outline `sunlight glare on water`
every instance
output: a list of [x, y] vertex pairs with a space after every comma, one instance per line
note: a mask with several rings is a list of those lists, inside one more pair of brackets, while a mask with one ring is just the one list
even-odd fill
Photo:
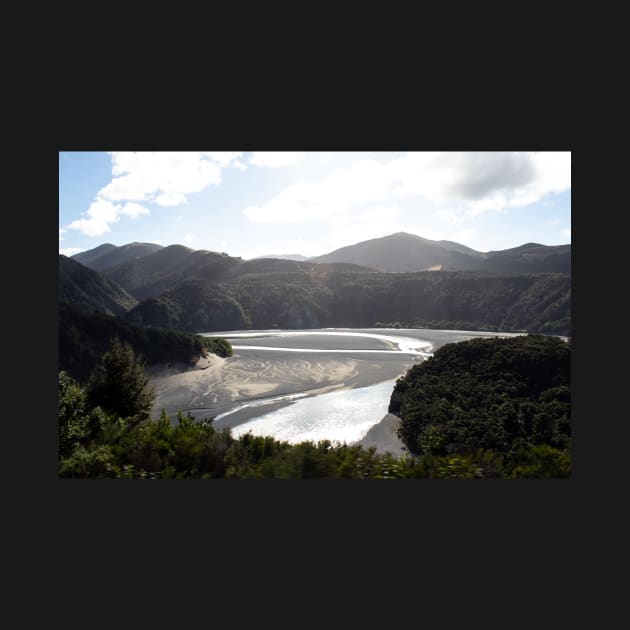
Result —
[[351, 443], [361, 439], [371, 427], [380, 421], [387, 412], [389, 403], [395, 380], [391, 380], [368, 387], [338, 391], [302, 399], [286, 407], [265, 414], [245, 423], [232, 428], [232, 435], [237, 438], [249, 432], [259, 436], [271, 436], [278, 440], [296, 443], [307, 440], [317, 441], [326, 439], [332, 442], [342, 442]]

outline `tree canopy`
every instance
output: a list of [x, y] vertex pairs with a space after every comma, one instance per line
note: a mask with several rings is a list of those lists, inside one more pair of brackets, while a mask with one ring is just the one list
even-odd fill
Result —
[[87, 386], [87, 401], [93, 406], [99, 406], [106, 411], [116, 414], [124, 418], [134, 417], [140, 420], [148, 418], [154, 399], [154, 393], [148, 384], [148, 380], [144, 375], [143, 367], [136, 359], [131, 345], [114, 338], [111, 343], [109, 350], [104, 354], [101, 364], [89, 379]]
[[534, 335], [506, 338], [486, 338], [448, 344], [438, 349], [430, 359], [413, 367], [396, 384], [389, 407], [389, 411], [400, 416], [400, 437], [412, 453], [445, 456], [453, 453], [470, 454], [479, 449], [491, 450], [508, 456], [525, 447], [553, 448], [567, 453], [571, 444], [571, 402], [570, 379], [571, 345], [558, 338]]

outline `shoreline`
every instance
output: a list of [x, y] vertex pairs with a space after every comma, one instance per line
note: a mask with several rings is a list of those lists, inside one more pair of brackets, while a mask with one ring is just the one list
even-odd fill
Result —
[[[164, 409], [174, 425], [178, 411], [188, 413], [196, 418], [217, 418], [214, 423], [217, 429], [239, 426], [255, 418], [293, 404], [296, 400], [345, 389], [355, 389], [395, 380], [406, 373], [412, 366], [421, 362], [430, 354], [417, 346], [402, 347], [409, 336], [420, 342], [425, 342], [432, 352], [445, 344], [485, 336], [512, 336], [519, 333], [493, 333], [486, 331], [473, 332], [420, 329], [381, 329], [332, 329], [298, 331], [231, 331], [233, 339], [250, 338], [246, 348], [235, 344], [233, 357], [225, 358], [210, 354], [191, 365], [178, 364], [154, 366], [145, 372], [156, 395], [150, 417], [157, 419]], [[258, 337], [276, 337], [285, 333], [292, 336], [325, 334], [329, 330], [341, 335], [346, 330], [353, 340], [350, 348], [315, 348], [309, 341], [301, 350], [288, 346], [284, 349], [274, 340], [274, 348], [252, 345], [252, 341]], [[386, 414], [355, 443], [367, 448], [374, 446], [379, 453], [386, 452], [401, 455], [407, 452], [395, 433], [400, 421], [396, 415]], [[401, 352], [385, 351], [382, 344], [377, 350], [373, 337], [379, 336], [379, 344], [383, 343], [382, 333], [390, 333], [384, 341], [399, 345]], [[230, 332], [222, 335], [230, 339]]]
[[[217, 430], [236, 427], [267, 413], [286, 407], [301, 399], [335, 391], [367, 387], [399, 378], [416, 362], [401, 356], [395, 361], [385, 362], [381, 359], [351, 358], [340, 359], [332, 355], [311, 360], [297, 359], [288, 354], [271, 362], [261, 357], [236, 355], [227, 359], [212, 355], [199, 360], [195, 365], [169, 365], [155, 366], [146, 373], [156, 390], [156, 399], [151, 414], [155, 420], [164, 408], [174, 425], [178, 412], [188, 413], [196, 419], [215, 418], [213, 425]], [[389, 452], [399, 456], [405, 452], [394, 432], [398, 425], [392, 414], [385, 414], [361, 439], [351, 444], [366, 447], [375, 446], [378, 453]]]

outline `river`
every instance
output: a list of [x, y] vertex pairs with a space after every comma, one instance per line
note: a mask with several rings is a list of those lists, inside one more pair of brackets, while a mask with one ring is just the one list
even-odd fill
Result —
[[396, 380], [415, 364], [423, 361], [444, 344], [478, 337], [511, 336], [517, 333], [415, 329], [335, 329], [297, 330], [222, 331], [202, 334], [228, 338], [235, 355], [204, 373], [190, 374], [186, 382], [173, 376], [157, 382], [160, 398], [155, 408], [165, 408], [170, 412], [181, 409], [198, 418], [213, 417], [217, 428], [230, 427], [236, 437], [248, 432], [294, 443], [306, 440], [354, 443], [386, 417], [390, 397]]

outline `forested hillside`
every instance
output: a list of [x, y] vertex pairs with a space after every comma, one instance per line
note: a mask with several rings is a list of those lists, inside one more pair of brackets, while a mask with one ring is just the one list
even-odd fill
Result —
[[[547, 352], [529, 348], [534, 354], [541, 354], [543, 373], [528, 380], [509, 380], [522, 398], [537, 397], [540, 401], [538, 416], [531, 413], [532, 403], [513, 419], [517, 436], [507, 449], [500, 432], [485, 421], [485, 388], [467, 410], [468, 416], [459, 428], [449, 418], [434, 420], [435, 430], [423, 430], [428, 442], [417, 441], [422, 454], [397, 457], [391, 454], [376, 454], [375, 449], [326, 441], [295, 444], [247, 434], [236, 440], [228, 429], [216, 430], [211, 419], [199, 421], [179, 413], [174, 424], [165, 413], [155, 422], [149, 416], [153, 393], [129, 345], [113, 343], [108, 349], [93, 376], [85, 385], [79, 384], [64, 371], [59, 373], [59, 476], [67, 478], [128, 478], [145, 479], [168, 478], [292, 478], [401, 479], [409, 478], [452, 479], [499, 478], [561, 478], [570, 476], [568, 393], [563, 383], [564, 361], [559, 355], [556, 362]], [[449, 370], [442, 370], [440, 376], [456, 375], [468, 386], [471, 347], [461, 343], [462, 352], [445, 347]], [[447, 402], [414, 387], [415, 379], [408, 376], [405, 397], [405, 418], [414, 418], [413, 398], [432, 396], [434, 408], [427, 411], [444, 416]], [[532, 373], [531, 361], [519, 353], [511, 370], [499, 361], [500, 373]], [[493, 366], [493, 354], [472, 352], [478, 359], [475, 368]], [[456, 401], [473, 398], [475, 393], [456, 390]], [[474, 428], [477, 424], [491, 431], [486, 439]], [[488, 379], [496, 375], [496, 370], [488, 369]], [[463, 415], [455, 405], [452, 414]], [[440, 398], [448, 395], [448, 391], [440, 391]], [[510, 400], [501, 402], [507, 410]]]
[[[396, 268], [405, 268], [407, 256], [415, 256], [419, 266], [435, 262], [486, 267], [486, 270], [456, 271], [448, 270], [387, 273], [349, 262], [300, 261], [269, 258], [246, 260], [220, 253], [173, 245], [152, 251], [137, 243], [117, 249], [107, 245], [81, 254], [89, 259], [98, 253], [97, 261], [137, 251], [143, 253], [106, 270], [103, 275], [127, 297], [122, 307], [131, 322], [141, 325], [193, 332], [246, 328], [387, 327], [428, 327], [529, 332], [571, 336], [571, 318], [570, 245], [549, 247], [531, 243], [510, 250], [482, 253], [450, 241], [431, 241], [412, 235], [401, 233], [351, 246], [348, 250], [369, 254], [368, 259], [382, 265], [377, 252], [390, 261], [403, 260]], [[81, 292], [75, 289], [70, 302], [87, 307], [89, 299], [81, 300]], [[96, 310], [121, 313], [102, 303]], [[540, 273], [552, 268], [563, 273]]]
[[447, 456], [454, 453], [469, 456], [480, 450], [495, 454], [497, 461], [508, 459], [524, 449], [548, 455], [560, 462], [568, 460], [571, 443], [571, 345], [557, 338], [535, 335], [506, 338], [484, 338], [445, 345], [436, 351], [433, 357], [413, 367], [397, 381], [388, 410], [400, 417], [399, 435], [411, 453], [422, 455]]
[[139, 243], [135, 242], [120, 246], [115, 246], [111, 244], [105, 244], [94, 249], [73, 255], [74, 260], [95, 270], [101, 272], [108, 270], [131, 260], [142, 257], [160, 250], [162, 246], [152, 243]]
[[61, 303], [59, 307], [60, 328], [59, 349], [59, 368], [80, 381], [85, 381], [96, 366], [114, 338], [130, 344], [136, 354], [144, 359], [148, 365], [157, 364], [173, 364], [177, 363], [192, 364], [208, 352], [224, 357], [233, 355], [230, 343], [223, 339], [203, 337], [180, 331], [140, 327], [116, 317], [98, 313], [88, 313], [66, 303]]
[[390, 322], [409, 327], [422, 327], [428, 320], [439, 320], [445, 328], [461, 325], [468, 329], [517, 330], [570, 336], [571, 278], [564, 274], [519, 274], [505, 275], [477, 272], [426, 272], [395, 274], [360, 271], [334, 271], [315, 267], [313, 271], [251, 273], [239, 276], [222, 283], [190, 282], [160, 296], [141, 303], [129, 314], [130, 320], [143, 325], [180, 328], [194, 332], [244, 328], [264, 328], [371, 327], [383, 322]]
[[58, 294], [59, 303], [68, 303], [89, 312], [97, 311], [103, 313], [113, 315], [123, 315], [139, 302], [122, 288], [99, 273], [63, 255], [59, 255]]

